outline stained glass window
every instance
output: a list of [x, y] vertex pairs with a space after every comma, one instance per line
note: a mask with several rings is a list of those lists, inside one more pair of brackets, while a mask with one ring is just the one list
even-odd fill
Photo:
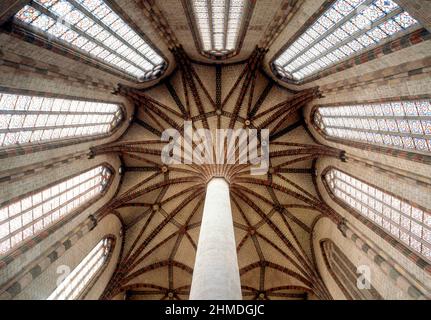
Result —
[[327, 136], [348, 140], [363, 142], [365, 143], [428, 153], [431, 152], [431, 101], [425, 100], [391, 102], [371, 104], [342, 106], [338, 107], [319, 107], [315, 114], [315, 122]]
[[106, 262], [112, 247], [112, 240], [108, 238], [105, 238], [97, 244], [97, 245], [82, 261], [63, 281], [49, 297], [47, 300], [74, 300], [79, 299], [79, 297], [101, 269]]
[[300, 81], [345, 59], [366, 50], [392, 36], [417, 26], [418, 22], [392, 0], [338, 0], [315, 22], [274, 61], [274, 69], [283, 78]]
[[400, 198], [394, 196], [371, 185], [365, 183], [336, 169], [331, 169], [325, 176], [326, 181], [330, 189], [335, 196], [365, 218], [371, 221], [382, 229], [396, 238], [429, 261], [431, 261], [431, 212], [422, 209], [418, 206]]
[[233, 52], [237, 47], [245, 13], [248, 5], [247, 1], [243, 0], [191, 0], [195, 19], [200, 36], [201, 44], [204, 51], [212, 55], [221, 56]]
[[50, 38], [61, 40], [74, 47], [80, 49], [94, 57], [99, 59], [119, 70], [141, 81], [157, 78], [164, 71], [166, 64], [164, 60], [142, 37], [129, 27], [125, 21], [119, 16], [102, 0], [34, 0], [15, 15], [18, 20], [43, 32]]
[[83, 205], [94, 199], [101, 194], [108, 184], [111, 176], [110, 170], [102, 165], [96, 168], [28, 196], [25, 196], [20, 200], [4, 206], [0, 208], [0, 255], [5, 254], [24, 241], [30, 238], [44, 230]]
[[114, 104], [73, 100], [56, 98], [47, 98], [34, 96], [0, 93], [0, 147], [7, 147], [22, 144], [36, 143], [69, 138], [91, 136], [109, 133], [116, 127], [122, 118], [122, 112], [120, 107]]

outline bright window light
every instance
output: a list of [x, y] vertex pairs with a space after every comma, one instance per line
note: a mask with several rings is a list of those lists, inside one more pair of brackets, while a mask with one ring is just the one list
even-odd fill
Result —
[[338, 199], [346, 204], [358, 213], [378, 226], [391, 235], [398, 239], [403, 243], [424, 257], [431, 262], [431, 212], [423, 210], [411, 203], [397, 197], [395, 197], [381, 190], [363, 182], [336, 169], [331, 169], [325, 177], [331, 191]]
[[7, 205], [0, 208], [0, 256], [7, 253], [24, 241], [38, 234], [83, 205], [96, 198], [106, 187], [111, 177], [111, 171], [102, 165], [96, 168], [57, 184]]
[[390, 37], [417, 26], [418, 22], [392, 0], [338, 0], [310, 27], [283, 52], [274, 62], [274, 69], [282, 78], [300, 81], [334, 65], [339, 62], [360, 52], [364, 51]]
[[18, 20], [43, 32], [50, 38], [61, 40], [74, 47], [82, 50], [92, 57], [99, 59], [119, 70], [141, 81], [153, 79], [161, 75], [166, 65], [164, 60], [144, 39], [128, 26], [126, 22], [120, 17], [102, 0], [34, 0], [15, 15]]
[[15, 145], [28, 144], [71, 138], [106, 134], [112, 131], [118, 124], [122, 118], [122, 112], [120, 107], [115, 104], [83, 101], [55, 98], [0, 93], [0, 147], [10, 147]]
[[197, 26], [199, 30], [202, 47], [204, 52], [218, 56], [226, 55], [234, 51], [237, 47], [240, 33], [247, 5], [245, 0], [192, 0], [194, 14]]
[[79, 299], [79, 297], [101, 269], [106, 262], [112, 247], [112, 240], [106, 238], [101, 241], [98, 244], [83, 260], [66, 278], [46, 300], [74, 300]]
[[413, 101], [404, 101], [359, 105], [355, 105], [331, 107], [319, 107], [316, 112], [314, 120], [316, 125], [328, 136], [346, 140], [350, 140], [394, 148], [404, 149], [427, 153], [431, 152], [431, 104], [430, 100], [417, 100]]

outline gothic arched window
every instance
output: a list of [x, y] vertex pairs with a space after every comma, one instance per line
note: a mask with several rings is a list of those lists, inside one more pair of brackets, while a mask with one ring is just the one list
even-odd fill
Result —
[[136, 32], [103, 0], [34, 0], [15, 15], [15, 20], [17, 24], [26, 26], [31, 31], [41, 32], [46, 38], [55, 39], [89, 55], [90, 57], [95, 58], [124, 73], [138, 81], [150, 80], [159, 77], [166, 68], [166, 62], [143, 37]]
[[123, 117], [123, 113], [119, 105], [115, 104], [55, 98], [35, 96], [10, 94], [0, 92], [0, 147], [10, 147], [16, 145], [31, 144], [56, 140], [61, 140], [73, 138], [94, 136], [107, 134], [113, 131]]
[[320, 242], [320, 244], [324, 260], [328, 270], [341, 290], [349, 300], [381, 300], [382, 298], [371, 283], [362, 283], [363, 288], [358, 287], [358, 269], [332, 240], [327, 239]]
[[81, 262], [61, 283], [49, 297], [47, 300], [74, 300], [79, 299], [99, 273], [106, 264], [113, 249], [113, 240], [110, 238], [103, 238], [96, 246]]
[[252, 1], [242, 0], [190, 0], [190, 4], [187, 0], [182, 0], [185, 1], [185, 7], [191, 6], [190, 10], [186, 10], [186, 12], [192, 12], [191, 17], [193, 26], [197, 29], [196, 33], [201, 52], [209, 56], [217, 57], [221, 57], [238, 53], [239, 49], [240, 43], [244, 37], [244, 32], [246, 29], [250, 14], [252, 10]]
[[350, 141], [354, 141], [393, 148], [403, 149], [409, 151], [431, 153], [431, 102], [428, 98], [421, 100], [351, 105], [331, 107], [318, 107], [314, 115], [314, 123], [329, 137]]
[[6, 254], [25, 241], [36, 236], [41, 232], [49, 228], [62, 219], [66, 218], [76, 210], [82, 209], [84, 206], [92, 203], [100, 197], [109, 185], [111, 181], [112, 174], [110, 169], [104, 166], [99, 166], [76, 176], [21, 197], [17, 200], [11, 200], [4, 204], [0, 205], [0, 255]]
[[367, 51], [388, 39], [400, 36], [419, 26], [418, 22], [392, 0], [337, 0], [324, 12], [305, 30], [293, 41], [287, 45], [273, 63], [273, 69], [281, 78], [299, 82], [348, 58], [363, 52]]
[[336, 169], [332, 168], [325, 175], [325, 181], [331, 193], [333, 194], [340, 204], [345, 205], [352, 210], [378, 227], [386, 233], [399, 240], [414, 251], [425, 258], [426, 260], [431, 261], [431, 213], [430, 211], [402, 198], [398, 197]]

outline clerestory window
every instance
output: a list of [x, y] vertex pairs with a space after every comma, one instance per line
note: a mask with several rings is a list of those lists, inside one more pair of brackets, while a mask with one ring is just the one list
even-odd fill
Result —
[[333, 195], [340, 201], [359, 214], [376, 225], [388, 234], [398, 239], [413, 251], [424, 257], [426, 260], [431, 261], [431, 212], [409, 201], [400, 198], [336, 169], [331, 169], [325, 174], [325, 179], [328, 186]]
[[100, 166], [51, 186], [24, 196], [18, 200], [7, 203], [0, 206], [0, 255], [6, 254], [26, 240], [31, 239], [63, 218], [99, 197], [109, 184], [112, 174], [110, 169], [104, 166]]
[[400, 101], [381, 103], [363, 104], [328, 107], [318, 107], [314, 116], [314, 122], [323, 132], [326, 136], [347, 141], [355, 141], [392, 148], [403, 149], [414, 152], [431, 153], [431, 103], [429, 99], [422, 99], [420, 100]]
[[141, 36], [136, 32], [103, 0], [33, 0], [15, 15], [16, 20], [43, 33], [49, 39], [55, 39], [65, 43], [75, 49], [81, 50], [91, 57], [102, 61], [138, 81], [147, 81], [159, 77], [166, 68], [166, 62], [158, 52]]
[[0, 147], [11, 147], [19, 145], [31, 144], [83, 137], [103, 135], [111, 133], [117, 126], [123, 117], [123, 113], [119, 105], [115, 104], [86, 101], [13, 94], [3, 93], [0, 92]]
[[287, 46], [273, 63], [273, 69], [282, 78], [299, 82], [348, 58], [365, 51], [391, 37], [395, 37], [419, 25], [415, 19], [392, 0], [337, 0], [300, 36]]

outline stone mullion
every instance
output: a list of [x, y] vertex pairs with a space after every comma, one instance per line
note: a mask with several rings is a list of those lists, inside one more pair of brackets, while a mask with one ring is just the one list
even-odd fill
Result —
[[[277, 77], [286, 82], [299, 85], [308, 83], [318, 80], [336, 73], [350, 69], [358, 65], [372, 61], [381, 57], [415, 45], [431, 39], [431, 33], [425, 27], [396, 39], [388, 43], [382, 45], [363, 53], [358, 56], [354, 56], [345, 61], [340, 62], [300, 81], [295, 81], [288, 78], [281, 78], [278, 74]], [[276, 73], [276, 70], [272, 71]]]
[[70, 249], [82, 238], [97, 226], [97, 219], [91, 216], [78, 226], [64, 238], [49, 249], [45, 253], [25, 267], [15, 276], [0, 288], [0, 300], [4, 299], [9, 300], [14, 298], [18, 295], [47, 269], [61, 257]]
[[[422, 136], [421, 134], [407, 133], [399, 131], [393, 132], [395, 131], [389, 131], [377, 130], [369, 129], [355, 128], [344, 126], [343, 127], [339, 126], [327, 126], [324, 128], [337, 129], [347, 130], [365, 133], [373, 133], [392, 136], [397, 137], [407, 137], [423, 139], [430, 139], [431, 135], [423, 134]], [[380, 145], [391, 147], [383, 143]], [[363, 140], [354, 140], [360, 142]], [[370, 142], [363, 142], [366, 143], [372, 143]], [[409, 149], [412, 150], [418, 150], [416, 149]]]
[[4, 114], [23, 115], [75, 115], [115, 115], [111, 112], [104, 112], [84, 111], [74, 111], [76, 112], [68, 111], [69, 112], [63, 111], [54, 111], [32, 110], [2, 110], [4, 109], [0, 110], [0, 114]]
[[342, 275], [346, 280], [343, 282], [349, 287], [349, 291], [359, 300], [367, 300], [366, 294], [361, 292], [366, 290], [360, 290], [356, 285], [357, 277], [358, 275], [347, 265], [345, 261], [341, 259], [336, 250], [334, 250], [333, 254], [332, 252], [333, 267], [336, 267], [338, 270], [338, 274]]
[[[335, 244], [334, 249], [334, 257], [338, 257], [340, 260], [346, 267], [350, 272], [351, 273], [353, 278], [356, 280], [358, 274], [356, 272], [356, 267], [341, 250]], [[380, 300], [384, 299], [382, 297], [372, 285], [371, 288], [362, 293], [366, 300]], [[365, 290], [360, 290], [361, 292]]]
[[339, 280], [340, 284], [342, 285], [345, 291], [349, 293], [348, 299], [351, 300], [363, 300], [363, 297], [360, 295], [358, 293], [354, 288], [345, 274], [339, 267], [336, 263], [335, 261], [331, 261], [330, 260], [329, 265], [332, 270], [334, 274]]
[[325, 241], [320, 243], [320, 247], [322, 252], [323, 258], [326, 268], [336, 283], [339, 288], [343, 293], [347, 300], [353, 300], [353, 298], [350, 293], [345, 287], [344, 285], [340, 280], [337, 275], [334, 271], [330, 259], [331, 259], [333, 243], [331, 242]]
[[[149, 60], [145, 55], [140, 52], [134, 47], [132, 46], [115, 32], [113, 32], [109, 26], [108, 26], [91, 12], [87, 10], [87, 8], [82, 5], [74, 0], [68, 0], [73, 6], [83, 13], [88, 17], [95, 22], [112, 36], [137, 54], [154, 67], [156, 66], [153, 61]], [[120, 54], [118, 54], [109, 48], [106, 47], [102, 42], [96, 41], [97, 43], [101, 44], [103, 48], [120, 57], [129, 62], [128, 58], [124, 57]], [[70, 26], [76, 32], [82, 36], [89, 37], [83, 32], [77, 28]], [[130, 63], [139, 69], [143, 69], [132, 62]], [[90, 38], [88, 39], [94, 41], [94, 38]]]
[[[41, 221], [52, 214], [56, 211], [66, 206], [76, 200], [80, 198], [84, 195], [99, 187], [101, 185], [96, 185], [91, 188], [65, 202], [61, 204], [57, 207], [47, 212], [42, 214], [40, 217], [33, 220], [25, 225], [23, 225], [15, 231], [11, 232], [6, 236], [2, 238], [0, 238], [0, 242], [9, 239], [18, 234], [22, 232], [30, 226], [34, 226], [37, 222]], [[1, 223], [8, 223], [18, 217], [17, 216], [13, 217], [9, 217]], [[33, 210], [34, 206], [19, 214], [22, 220], [22, 216], [28, 212], [26, 211]], [[42, 205], [47, 202], [58, 196], [55, 196], [42, 202], [38, 205]], [[70, 189], [63, 191], [62, 195], [70, 191]], [[83, 181], [82, 184], [87, 182], [93, 179], [92, 177], [86, 181]], [[91, 198], [85, 202], [87, 203], [95, 198]], [[82, 205], [86, 203], [80, 204]], [[61, 194], [58, 195], [61, 196]], [[33, 219], [33, 214], [32, 217]]]
[[69, 128], [86, 127], [96, 127], [96, 126], [109, 124], [110, 126], [110, 123], [106, 122], [101, 122], [103, 123], [98, 122], [100, 123], [88, 123], [84, 124], [82, 123], [74, 125], [73, 124], [69, 125], [54, 126], [38, 127], [28, 127], [4, 129], [0, 129], [0, 134], [13, 133], [19, 132], [34, 131], [44, 130], [65, 129]]
[[[285, 63], [282, 67], [284, 68], [286, 66], [296, 59], [296, 58], [305, 54], [309, 48], [311, 48], [322, 40], [324, 39], [335, 31], [345, 23], [349, 21], [358, 14], [358, 11], [355, 9], [345, 16], [338, 22], [328, 29], [316, 39], [311, 42], [308, 46], [303, 49], [296, 55]], [[368, 6], [373, 3], [374, 0], [367, 0], [360, 5], [364, 6]], [[340, 45], [335, 45], [331, 52], [342, 46]], [[348, 40], [346, 43], [352, 40], [353, 34], [346, 39]], [[369, 29], [364, 29], [363, 32], [364, 34]], [[387, 15], [383, 16], [383, 20], [387, 17], [385, 16]], [[298, 70], [295, 70], [291, 73], [293, 73]]]
[[[351, 35], [347, 38], [343, 40], [336, 44], [327, 51], [320, 53], [318, 56], [314, 57], [309, 61], [296, 68], [291, 74], [293, 74], [298, 71], [302, 69], [306, 65], [310, 65], [315, 62], [319, 60], [320, 58], [332, 53], [340, 48], [344, 45], [350, 42], [355, 39], [357, 39], [368, 32], [368, 30], [371, 30], [376, 27], [388, 20], [403, 12], [403, 10], [399, 8], [387, 14], [370, 25], [370, 29], [364, 28]], [[304, 51], [297, 56], [303, 55], [306, 52]], [[314, 45], [310, 45], [306, 50], [306, 51], [313, 46]], [[318, 39], [318, 41], [322, 40], [323, 39]], [[356, 10], [353, 11], [356, 13]]]
[[[144, 70], [128, 58], [121, 55], [116, 52], [98, 40], [83, 32], [78, 28], [74, 26], [69, 24], [68, 28], [83, 37], [87, 40], [92, 42], [98, 45], [98, 46], [120, 58], [124, 61], [135, 67], [140, 70]], [[39, 11], [56, 21], [61, 21], [62, 19], [53, 12], [48, 10], [44, 6], [40, 5], [36, 2], [32, 2], [32, 6]], [[113, 68], [122, 73], [124, 73], [130, 76], [128, 72], [118, 67], [105, 62], [103, 60], [96, 58], [96, 61], [101, 64], [105, 64], [112, 68]], [[90, 59], [95, 59], [82, 49], [77, 49], [86, 54], [84, 55], [88, 55]], [[151, 64], [154, 65], [148, 61], [146, 57], [142, 57]], [[120, 41], [124, 43], [124, 40], [120, 40]], [[20, 25], [24, 23], [19, 22]], [[55, 38], [55, 40], [61, 40]], [[136, 51], [134, 48], [132, 51]], [[98, 25], [103, 28], [100, 24]], [[131, 48], [127, 45], [129, 49]], [[111, 32], [108, 33], [112, 34]], [[142, 56], [141, 54], [138, 55]]]
[[[416, 219], [389, 204], [388, 204], [382, 200], [377, 199], [376, 197], [361, 190], [357, 188], [350, 183], [339, 180], [343, 183], [347, 185], [356, 191], [364, 193], [375, 201], [381, 203], [382, 207], [382, 212], [377, 211], [375, 208], [371, 207], [368, 203], [363, 203], [362, 199], [358, 199], [354, 198], [358, 202], [364, 207], [371, 211], [376, 215], [380, 217], [384, 221], [388, 222], [389, 224], [394, 225], [402, 231], [403, 231], [420, 243], [430, 249], [427, 241], [422, 237], [415, 234], [409, 229], [405, 228], [402, 224], [397, 222], [391, 218], [384, 215], [383, 207], [388, 207], [392, 211], [394, 211], [411, 222], [413, 222], [419, 225], [423, 228], [428, 228], [428, 225], [423, 222]], [[336, 186], [337, 187], [333, 190], [337, 189], [341, 192], [348, 196], [352, 198], [354, 197], [345, 191]], [[347, 203], [345, 204], [353, 210], [358, 211], [358, 213], [362, 215], [362, 212], [359, 211], [354, 207]], [[400, 202], [403, 202], [403, 200], [397, 197]], [[344, 199], [339, 199], [342, 201]], [[371, 222], [375, 223], [374, 221]]]

